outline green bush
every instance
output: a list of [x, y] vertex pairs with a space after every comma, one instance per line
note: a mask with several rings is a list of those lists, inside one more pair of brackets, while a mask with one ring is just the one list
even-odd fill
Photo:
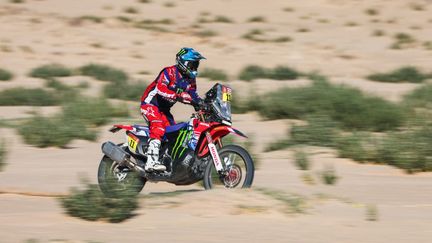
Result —
[[210, 68], [206, 68], [202, 70], [204, 71], [199, 72], [199, 76], [202, 77], [206, 77], [212, 80], [217, 81], [226, 81], [228, 80], [228, 76], [223, 70]]
[[297, 79], [300, 75], [301, 74], [297, 71], [291, 68], [283, 66], [279, 66], [269, 71], [268, 74], [268, 78], [278, 80], [292, 80]]
[[147, 84], [143, 82], [140, 82], [131, 84], [127, 82], [115, 82], [109, 84], [104, 87], [104, 92], [105, 96], [109, 98], [127, 100], [136, 101], [140, 100], [141, 97], [147, 86]]
[[416, 39], [410, 35], [405, 33], [398, 33], [394, 35], [395, 42], [389, 47], [392, 49], [401, 49], [406, 48], [412, 45], [416, 42]]
[[20, 88], [11, 88], [0, 91], [0, 106], [46, 106], [57, 105], [61, 103], [60, 97], [53, 93], [39, 88], [34, 89]]
[[430, 145], [432, 142], [432, 126], [426, 126], [419, 128], [411, 129], [407, 131], [390, 133], [389, 135], [382, 140], [381, 145], [378, 149], [378, 156], [376, 160], [378, 162], [389, 164], [403, 169], [409, 172], [428, 171], [432, 171], [432, 149]]
[[412, 92], [408, 94], [404, 97], [404, 104], [405, 104], [410, 107], [415, 107], [432, 108], [432, 84], [428, 84], [419, 87]]
[[251, 22], [266, 22], [266, 21], [265, 17], [261, 16], [255, 16], [251, 17], [246, 21]]
[[44, 78], [61, 77], [70, 76], [73, 74], [72, 70], [60, 64], [48, 64], [33, 69], [30, 73], [31, 78], [32, 77], [40, 78]]
[[245, 113], [249, 111], [254, 111], [259, 109], [260, 104], [260, 100], [256, 92], [253, 88], [251, 88], [248, 93], [249, 98], [243, 99], [242, 99], [237, 96], [235, 90], [232, 96], [231, 105], [232, 114], [233, 113], [240, 114]]
[[402, 67], [391, 72], [387, 73], [380, 73], [374, 74], [367, 76], [368, 79], [376, 81], [387, 82], [404, 82], [419, 83], [429, 78], [432, 78], [431, 75], [421, 73], [417, 68], [409, 66], [405, 66], [407, 67]]
[[78, 98], [80, 94], [77, 88], [72, 87], [68, 86], [57, 80], [52, 78], [48, 78], [47, 80], [46, 78], [46, 86], [55, 90], [55, 96], [59, 98], [63, 104], [64, 103], [65, 103], [73, 101]]
[[279, 66], [273, 69], [268, 69], [255, 65], [249, 65], [242, 70], [239, 75], [239, 79], [242, 80], [249, 81], [255, 79], [263, 78], [279, 80], [290, 80], [297, 79], [301, 74], [301, 73], [291, 68], [283, 66]]
[[110, 105], [107, 100], [98, 98], [81, 98], [74, 101], [63, 106], [63, 113], [66, 120], [77, 120], [82, 123], [95, 126], [99, 126], [105, 124], [114, 116], [128, 116], [127, 107], [123, 108], [125, 109], [116, 108]]
[[6, 155], [6, 146], [4, 141], [2, 140], [0, 140], [0, 171], [2, 170], [5, 165], [5, 162], [4, 162]]
[[323, 183], [327, 185], [332, 185], [336, 183], [339, 178], [336, 174], [335, 168], [328, 166], [321, 172], [321, 178]]
[[301, 150], [296, 150], [294, 154], [294, 159], [296, 167], [302, 170], [308, 170], [310, 166], [310, 162], [307, 153]]
[[82, 75], [94, 77], [96, 79], [104, 81], [117, 82], [124, 82], [128, 80], [128, 75], [123, 71], [106, 65], [94, 64], [89, 64], [79, 68], [79, 70]]
[[113, 107], [105, 100], [101, 99], [80, 97], [80, 99], [76, 99], [67, 103], [63, 107], [62, 113], [52, 117], [43, 117], [38, 115], [26, 121], [20, 126], [18, 130], [26, 143], [40, 147], [47, 147], [51, 146], [64, 147], [74, 139], [95, 140], [97, 132], [88, 128], [105, 124], [111, 117], [128, 116], [127, 108], [123, 109]]
[[293, 126], [290, 135], [292, 144], [306, 144], [320, 146], [334, 146], [339, 130], [338, 128], [338, 124], [325, 115], [314, 115], [306, 118], [309, 124], [305, 126]]
[[100, 220], [107, 220], [113, 223], [121, 222], [134, 216], [133, 211], [139, 207], [138, 197], [136, 196], [134, 192], [120, 191], [111, 197], [106, 197], [100, 191], [97, 185], [87, 183], [86, 188], [82, 190], [72, 189], [70, 195], [60, 199], [62, 205], [65, 209], [67, 214], [76, 217], [91, 221]]
[[64, 147], [74, 139], [96, 140], [96, 134], [94, 131], [90, 131], [86, 128], [85, 124], [76, 119], [69, 120], [62, 116], [58, 116], [50, 118], [47, 118], [39, 116], [35, 116], [22, 124], [18, 130], [26, 143], [40, 147], [47, 147], [51, 146]]
[[286, 88], [273, 92], [267, 94], [259, 98], [260, 102], [258, 109], [259, 113], [264, 117], [270, 119], [281, 119], [292, 118], [301, 119], [310, 114], [325, 114], [335, 121], [340, 122], [343, 127], [351, 129], [381, 131], [393, 129], [402, 125], [406, 118], [404, 110], [396, 105], [379, 98], [365, 96], [359, 91], [355, 89], [342, 86], [331, 85], [325, 81], [315, 81], [312, 86], [296, 88]]
[[10, 71], [0, 68], [0, 81], [7, 81], [12, 79], [13, 78], [13, 74]]
[[234, 21], [230, 18], [225, 16], [219, 15], [215, 17], [214, 22], [225, 23], [233, 23]]
[[337, 148], [339, 157], [346, 158], [350, 158], [356, 161], [363, 162], [373, 162], [377, 161], [378, 156], [379, 140], [368, 133], [362, 132], [357, 132], [350, 135], [341, 136], [337, 138], [336, 147]]
[[262, 78], [266, 78], [267, 76], [267, 69], [264, 68], [256, 65], [250, 65], [246, 67], [240, 72], [239, 77], [240, 80], [250, 81], [254, 79]]

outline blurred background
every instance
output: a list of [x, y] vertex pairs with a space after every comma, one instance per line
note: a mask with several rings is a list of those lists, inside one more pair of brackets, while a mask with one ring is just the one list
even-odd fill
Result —
[[[428, 0], [322, 0], [306, 1], [276, 0], [270, 1], [248, 0], [101, 0], [83, 1], [61, 0], [0, 0], [0, 226], [1, 242], [135, 242], [139, 240], [189, 242], [218, 242], [228, 240], [239, 242], [430, 242], [432, 210], [432, 112], [432, 2]], [[202, 184], [180, 187], [165, 183], [148, 183], [138, 197], [121, 202], [104, 200], [95, 185], [98, 164], [102, 156], [100, 145], [104, 141], [124, 142], [124, 134], [107, 132], [113, 123], [132, 124], [144, 123], [139, 112], [139, 99], [146, 87], [164, 67], [175, 64], [175, 55], [181, 47], [193, 47], [206, 57], [199, 68], [198, 89], [201, 96], [218, 81], [233, 88], [233, 126], [250, 136], [249, 140], [233, 140], [252, 152], [257, 167], [253, 189], [203, 191]], [[177, 121], [186, 121], [194, 109], [178, 103], [173, 111]]]

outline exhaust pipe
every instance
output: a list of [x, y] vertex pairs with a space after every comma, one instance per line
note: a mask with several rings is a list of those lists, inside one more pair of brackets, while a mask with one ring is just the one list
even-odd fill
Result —
[[136, 171], [142, 176], [145, 176], [145, 170], [140, 166], [136, 163], [131, 160], [130, 159], [130, 155], [127, 153], [122, 149], [113, 143], [109, 141], [102, 144], [102, 152], [107, 156], [120, 164], [123, 164]]

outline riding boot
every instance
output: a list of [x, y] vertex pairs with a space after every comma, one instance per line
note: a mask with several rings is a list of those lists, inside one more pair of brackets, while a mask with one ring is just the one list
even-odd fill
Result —
[[159, 158], [159, 151], [161, 143], [161, 141], [157, 139], [151, 139], [149, 143], [149, 146], [147, 152], [147, 161], [145, 165], [145, 170], [148, 171], [154, 171], [152, 170], [161, 171], [165, 171], [166, 167], [160, 163]]

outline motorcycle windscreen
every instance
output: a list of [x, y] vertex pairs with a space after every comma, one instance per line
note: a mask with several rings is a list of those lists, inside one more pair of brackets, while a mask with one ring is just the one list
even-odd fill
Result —
[[218, 113], [218, 116], [222, 119], [226, 121], [231, 122], [231, 105], [232, 89], [226, 86], [222, 85], [218, 85], [217, 88], [217, 94], [212, 104], [215, 109]]

